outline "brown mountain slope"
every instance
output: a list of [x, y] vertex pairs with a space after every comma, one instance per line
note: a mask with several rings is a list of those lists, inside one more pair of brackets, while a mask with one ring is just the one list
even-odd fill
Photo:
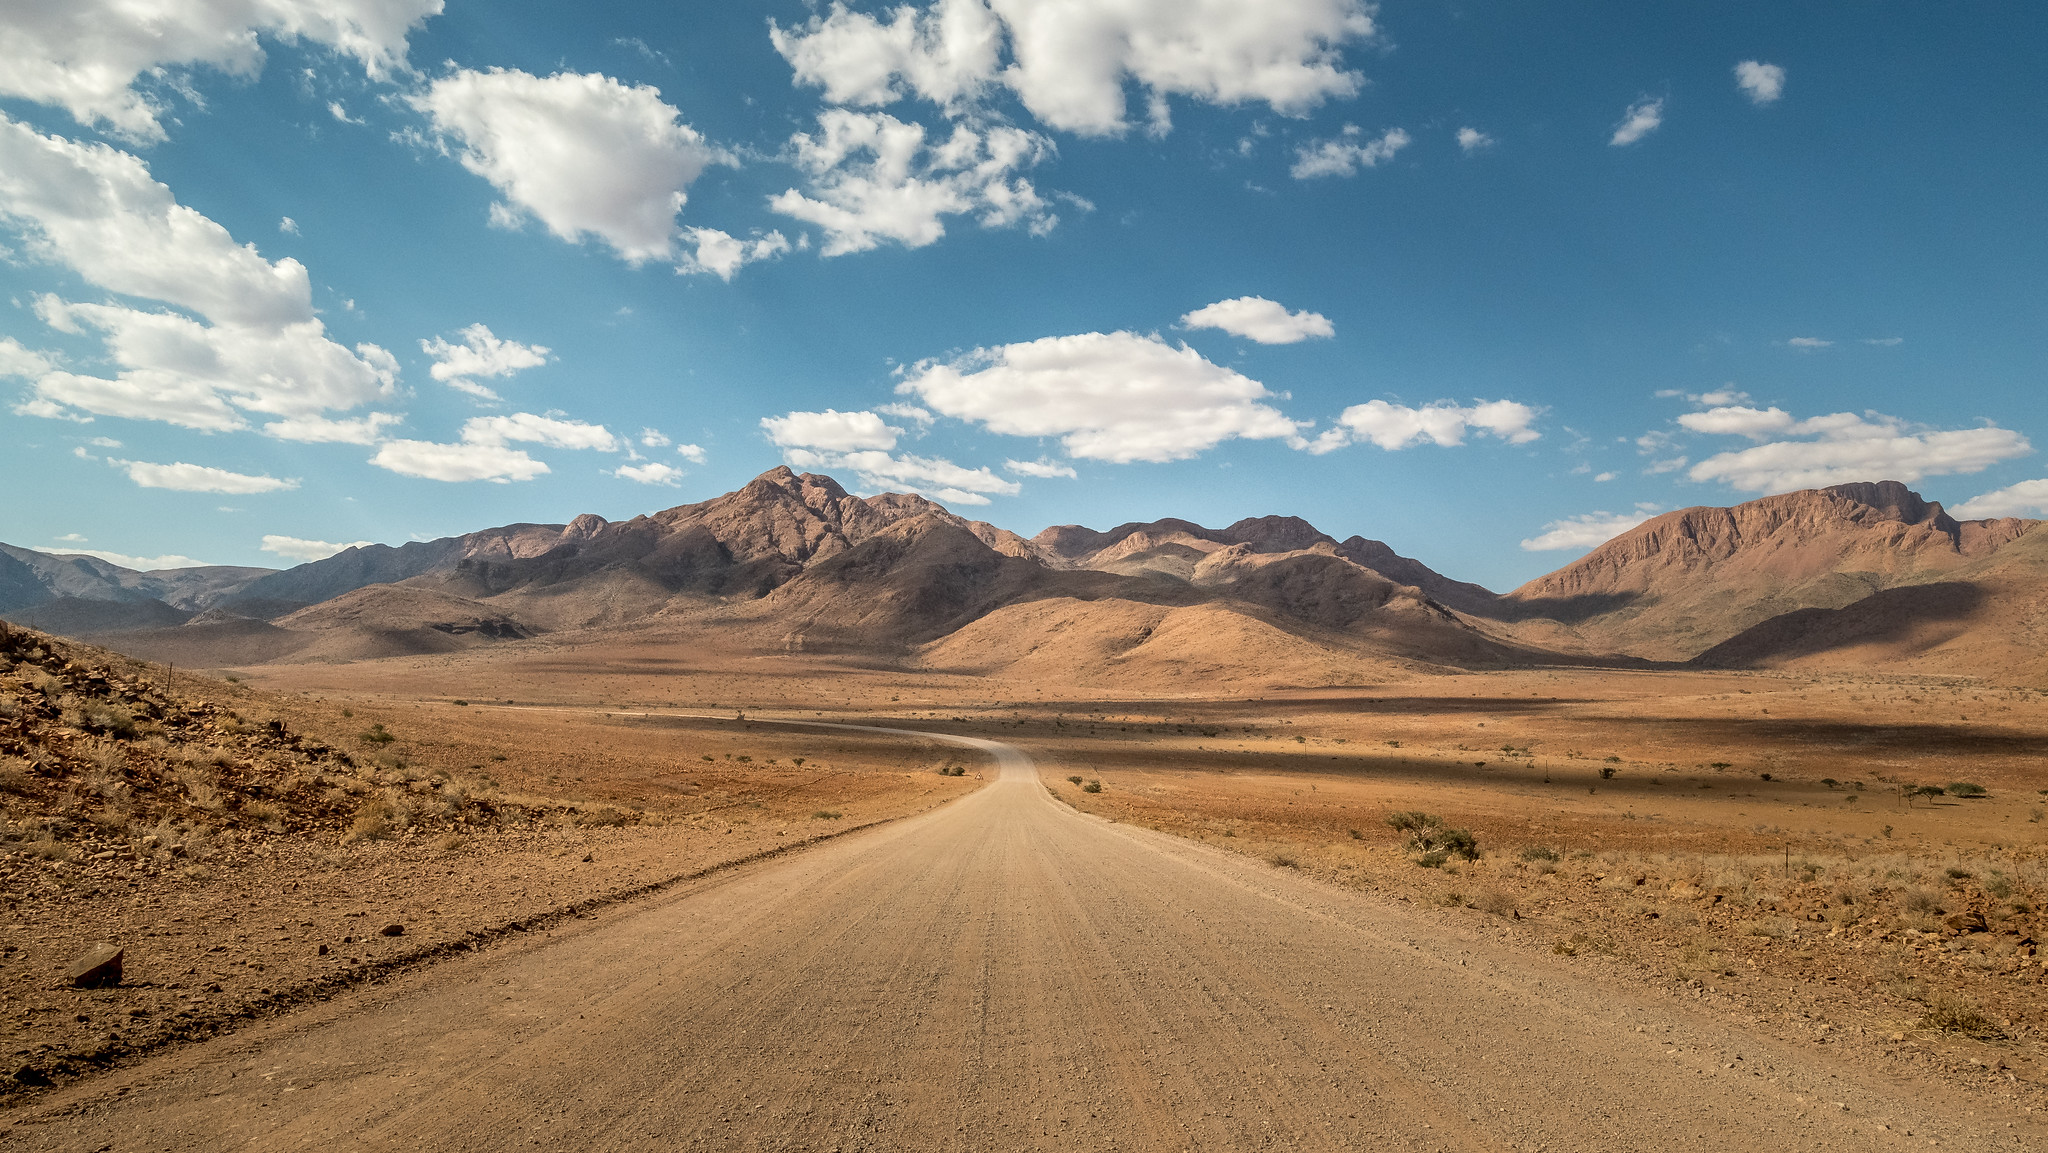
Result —
[[[1494, 666], [1542, 657], [1489, 638], [1423, 592], [1352, 561], [1342, 545], [1295, 517], [1257, 517], [1218, 531], [1173, 521], [1100, 533], [1070, 527], [1027, 541], [913, 495], [852, 496], [832, 479], [777, 468], [722, 497], [616, 523], [587, 515], [564, 527], [521, 526], [437, 542], [429, 568], [393, 583], [371, 584], [264, 622], [210, 613], [179, 628], [159, 628], [122, 638], [133, 650], [198, 664], [215, 648], [222, 663], [360, 659], [491, 646], [548, 634], [551, 643], [579, 643], [653, 631], [739, 654], [831, 652], [904, 664], [968, 659], [992, 669], [1046, 647], [1037, 627], [1066, 631], [1105, 627], [1116, 635], [1080, 644], [1106, 670], [1128, 619], [1144, 621], [1150, 657], [1175, 670], [1252, 668], [1285, 682], [1290, 659], [1315, 683], [1355, 682], [1360, 661]], [[360, 556], [319, 580], [342, 580], [403, 558], [393, 555]], [[961, 652], [938, 652], [947, 637], [980, 626]], [[1045, 602], [1102, 607], [1051, 615], [1029, 608]]]
[[1155, 572], [1190, 580], [1202, 558], [1225, 548], [1240, 547], [1259, 554], [1307, 551], [1321, 546], [1393, 583], [1417, 588], [1431, 599], [1462, 612], [1479, 612], [1497, 603], [1499, 596], [1480, 586], [1447, 578], [1420, 562], [1400, 555], [1385, 543], [1354, 535], [1341, 543], [1296, 516], [1269, 516], [1243, 519], [1223, 529], [1209, 529], [1189, 521], [1171, 518], [1150, 522], [1132, 522], [1104, 532], [1073, 525], [1049, 527], [1030, 541], [1055, 566], [1126, 573]]
[[1613, 539], [1575, 563], [1516, 589], [1485, 615], [1505, 622], [1508, 633], [1528, 643], [1564, 650], [1613, 652], [1660, 660], [1687, 659], [1772, 618], [1803, 609], [1842, 609], [1882, 590], [1934, 581], [1995, 554], [2042, 522], [2013, 519], [1959, 522], [1897, 481], [1848, 484], [1764, 498], [1729, 508], [1696, 507], [1665, 514]]
[[1843, 607], [1798, 610], [1763, 621], [1702, 653], [1694, 663], [1709, 667], [1768, 667], [1810, 670], [1866, 670], [1872, 668], [1921, 673], [1978, 676], [2013, 684], [2048, 685], [2048, 530], [2026, 532], [1989, 555], [1949, 571], [1936, 580], [1887, 588]]

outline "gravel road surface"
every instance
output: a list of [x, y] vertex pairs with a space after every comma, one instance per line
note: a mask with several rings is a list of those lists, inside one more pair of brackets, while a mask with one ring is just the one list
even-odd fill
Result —
[[1774, 1043], [1670, 999], [1621, 991], [1497, 934], [1514, 930], [1417, 911], [1163, 835], [1078, 815], [1049, 796], [1027, 756], [1006, 744], [931, 734], [990, 753], [1000, 770], [988, 787], [936, 811], [732, 872], [147, 1062], [54, 1094], [0, 1122], [0, 1149], [101, 1150], [921, 1150], [1747, 1150], [2048, 1148], [2048, 1133], [2032, 1114], [2000, 1115], [1832, 1058], [1826, 1047]]

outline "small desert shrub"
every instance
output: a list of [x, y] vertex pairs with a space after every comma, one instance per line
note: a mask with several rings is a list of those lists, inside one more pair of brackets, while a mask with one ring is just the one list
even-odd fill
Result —
[[1283, 852], [1276, 852], [1268, 857], [1269, 862], [1278, 867], [1293, 869], [1300, 869], [1300, 863], [1297, 857], [1289, 853]]
[[358, 811], [343, 842], [352, 843], [367, 840], [380, 840], [390, 837], [392, 830], [388, 816], [380, 806], [371, 805]]
[[1612, 766], [1603, 765], [1598, 769], [1601, 779], [1606, 780], [1613, 779], [1616, 773], [1616, 769]]
[[52, 832], [46, 830], [39, 836], [20, 844], [20, 850], [29, 856], [41, 859], [69, 862], [75, 858], [75, 852], [71, 846], [58, 840]]
[[842, 813], [838, 811], [828, 810], [818, 810], [811, 815], [812, 819], [821, 820], [836, 820], [842, 818]]
[[2001, 899], [2010, 897], [2013, 891], [2013, 887], [2010, 879], [2001, 874], [1994, 872], [1991, 877], [1984, 882], [1982, 886], [1986, 892]]
[[1470, 903], [1476, 909], [1489, 914], [1499, 916], [1513, 916], [1516, 911], [1515, 901], [1509, 896], [1499, 890], [1487, 889], [1479, 892]]
[[359, 739], [365, 743], [379, 745], [389, 744], [396, 739], [394, 734], [390, 733], [382, 723], [373, 723], [369, 729], [360, 734]]
[[1358, 840], [1363, 840], [1363, 835], [1361, 831], [1355, 828], [1348, 830], [1348, 834], [1351, 839]]
[[1949, 879], [1957, 881], [1971, 879], [1974, 875], [1971, 871], [1957, 867], [1951, 867], [1944, 870], [1945, 874]]
[[1974, 1002], [1957, 996], [1942, 994], [1934, 997], [1918, 1023], [1920, 1027], [1944, 1032], [1957, 1033], [1981, 1039], [1994, 1039], [2004, 1035]]
[[1907, 912], [1928, 914], [1941, 912], [1942, 908], [1939, 897], [1931, 891], [1916, 888], [1907, 890], [1901, 896], [1901, 905]]
[[[1439, 867], [1452, 855], [1468, 860], [1477, 860], [1479, 853], [1476, 839], [1468, 830], [1446, 827], [1440, 817], [1418, 811], [1400, 811], [1388, 815], [1385, 819], [1390, 828], [1409, 834], [1406, 848], [1424, 855], [1424, 867]], [[1435, 858], [1433, 864], [1426, 858]]]
[[240, 807], [242, 815], [270, 832], [279, 833], [285, 831], [284, 810], [275, 804], [261, 801], [252, 801]]
[[1083, 783], [1084, 778], [1079, 775], [1071, 775], [1066, 778], [1069, 782], [1077, 786]]
[[1560, 856], [1557, 851], [1546, 846], [1526, 846], [1519, 853], [1520, 859], [1527, 862], [1540, 861], [1554, 862], [1559, 860]]
[[436, 848], [445, 851], [455, 851], [460, 849], [467, 841], [461, 833], [449, 832], [436, 839], [434, 843]]
[[38, 672], [30, 678], [30, 687], [41, 694], [47, 701], [54, 702], [64, 693], [66, 685], [62, 680], [46, 672]]
[[10, 699], [0, 699], [0, 721], [11, 721], [19, 718], [21, 714], [20, 706]]
[[207, 811], [216, 811], [223, 807], [224, 799], [213, 775], [201, 768], [194, 766], [179, 771], [178, 778], [187, 795], [189, 802], [197, 808]]
[[1984, 786], [1971, 782], [1951, 782], [1946, 787], [1947, 793], [1952, 796], [1963, 797], [1981, 797], [1986, 795], [1987, 791]]
[[103, 702], [87, 702], [79, 708], [83, 727], [123, 738], [133, 737], [137, 731], [132, 712], [120, 706]]
[[1091, 780], [1082, 786], [1082, 791], [1093, 794], [1102, 792], [1103, 788], [1102, 783], [1098, 780]]
[[20, 795], [28, 792], [32, 779], [28, 763], [20, 758], [10, 757], [0, 757], [0, 792]]

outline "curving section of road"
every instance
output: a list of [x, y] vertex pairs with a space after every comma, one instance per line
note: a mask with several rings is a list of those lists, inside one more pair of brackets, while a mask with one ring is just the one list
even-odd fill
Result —
[[1082, 816], [1051, 798], [1022, 750], [979, 738], [883, 729], [981, 749], [1001, 767], [989, 786], [933, 812], [714, 878], [516, 948], [447, 963], [396, 986], [115, 1075], [78, 1100], [0, 1129], [0, 1148], [239, 1150], [1080, 1150], [1828, 1150], [2044, 1147], [2031, 1117], [1965, 1116], [1807, 1048], [1792, 1050], [1659, 1000], [1616, 993], [1568, 966], [1462, 926], [1183, 841]]

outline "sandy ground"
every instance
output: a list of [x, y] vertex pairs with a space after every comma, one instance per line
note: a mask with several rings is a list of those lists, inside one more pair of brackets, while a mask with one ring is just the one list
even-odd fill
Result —
[[1825, 1051], [1785, 1045], [1676, 1000], [1603, 985], [1562, 960], [1502, 941], [1508, 930], [1329, 886], [1207, 846], [1078, 814], [1052, 799], [1024, 756], [1002, 748], [1001, 780], [934, 812], [683, 886], [668, 895], [449, 962], [415, 978], [172, 1054], [42, 1100], [4, 1132], [14, 1148], [711, 1149], [1778, 1149], [2031, 1148], [2048, 1139], [2038, 1116], [1928, 1096]]
[[[190, 835], [175, 853], [145, 851], [87, 824], [56, 859], [0, 850], [0, 1054], [0, 1101], [25, 1096], [44, 1078], [63, 1083], [177, 1044], [221, 1033], [512, 935], [521, 935], [719, 868], [927, 809], [981, 784], [932, 771], [961, 759], [931, 741], [872, 733], [806, 732], [734, 721], [612, 716], [596, 711], [355, 701], [348, 705], [278, 700], [229, 684], [201, 685], [253, 717], [276, 715], [387, 766], [385, 779], [420, 788], [450, 776], [496, 804], [497, 820], [480, 828], [393, 827], [373, 837], [352, 836], [346, 823], [319, 833], [220, 832]], [[62, 978], [66, 963], [103, 940], [125, 948], [124, 981], [117, 989], [76, 989]], [[398, 739], [366, 746], [350, 735], [382, 722]]]

